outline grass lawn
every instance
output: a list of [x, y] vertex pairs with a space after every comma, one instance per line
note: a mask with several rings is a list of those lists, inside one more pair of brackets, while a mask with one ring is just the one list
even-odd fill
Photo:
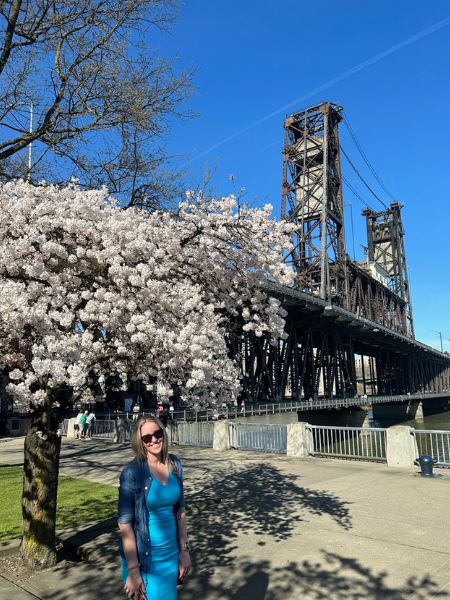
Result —
[[[113, 516], [117, 510], [118, 488], [60, 475], [59, 480], [56, 525], [57, 529], [78, 525], [83, 523]], [[21, 499], [23, 480], [23, 467], [0, 465], [0, 542], [22, 536], [22, 527]]]

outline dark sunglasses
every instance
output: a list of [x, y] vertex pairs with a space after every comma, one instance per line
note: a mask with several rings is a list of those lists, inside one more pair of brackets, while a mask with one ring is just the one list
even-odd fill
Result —
[[147, 434], [143, 436], [141, 436], [141, 440], [145, 443], [150, 443], [152, 440], [152, 438], [156, 438], [154, 439], [159, 440], [164, 437], [164, 433], [162, 429], [157, 430], [151, 434]]

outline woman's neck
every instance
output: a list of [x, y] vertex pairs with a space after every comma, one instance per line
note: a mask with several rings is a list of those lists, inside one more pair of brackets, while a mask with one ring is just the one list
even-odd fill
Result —
[[147, 460], [150, 468], [151, 467], [155, 467], [161, 464], [162, 464], [161, 455], [157, 455], [157, 456], [149, 454], [147, 456]]

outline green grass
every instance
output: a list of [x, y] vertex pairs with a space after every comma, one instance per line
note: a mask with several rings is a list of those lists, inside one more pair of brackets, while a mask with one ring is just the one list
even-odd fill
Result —
[[[79, 525], [91, 521], [103, 519], [113, 516], [117, 510], [118, 488], [110, 486], [64, 476], [60, 476], [59, 481], [56, 525], [57, 529]], [[23, 467], [0, 465], [0, 542], [22, 536], [22, 526], [21, 500], [23, 480]]]

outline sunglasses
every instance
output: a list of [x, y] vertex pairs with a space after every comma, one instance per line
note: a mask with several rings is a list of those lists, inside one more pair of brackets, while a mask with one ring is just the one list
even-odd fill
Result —
[[164, 437], [164, 433], [162, 429], [159, 429], [154, 432], [150, 434], [147, 434], [143, 436], [141, 436], [141, 440], [145, 443], [150, 443], [152, 440], [152, 438], [155, 438], [155, 440], [159, 440], [163, 438]]

